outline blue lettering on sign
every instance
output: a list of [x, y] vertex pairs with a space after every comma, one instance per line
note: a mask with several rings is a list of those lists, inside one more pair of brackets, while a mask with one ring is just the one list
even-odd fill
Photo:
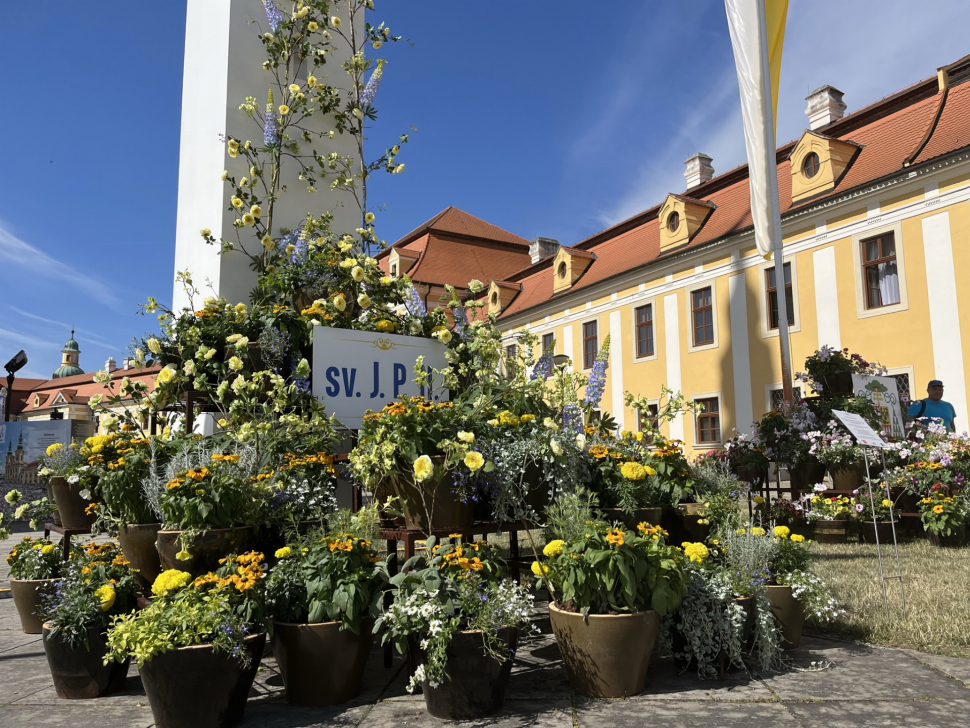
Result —
[[349, 371], [349, 379], [348, 376], [348, 368], [344, 367], [342, 370], [343, 382], [344, 384], [345, 396], [350, 397], [354, 395], [354, 384], [356, 376], [356, 368], [351, 368]]
[[394, 398], [397, 399], [400, 387], [406, 383], [407, 379], [407, 369], [405, 365], [400, 363], [394, 363], [393, 370]]
[[333, 397], [338, 395], [340, 391], [338, 377], [339, 373], [339, 369], [335, 367], [328, 367], [326, 370], [326, 378], [329, 383], [325, 390], [327, 396]]
[[373, 374], [374, 387], [373, 391], [370, 395], [371, 400], [377, 396], [378, 396], [379, 390], [379, 362], [375, 361], [374, 364], [374, 376]]

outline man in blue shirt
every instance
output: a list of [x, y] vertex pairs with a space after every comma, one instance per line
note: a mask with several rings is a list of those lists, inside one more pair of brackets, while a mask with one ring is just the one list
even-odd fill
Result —
[[956, 416], [953, 406], [942, 399], [944, 389], [942, 381], [934, 379], [927, 384], [927, 399], [914, 401], [908, 408], [907, 414], [924, 425], [934, 420], [942, 421], [943, 425], [950, 431], [955, 431], [954, 421]]

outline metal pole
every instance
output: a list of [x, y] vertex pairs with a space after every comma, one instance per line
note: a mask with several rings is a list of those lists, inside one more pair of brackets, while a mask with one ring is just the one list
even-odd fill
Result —
[[775, 287], [778, 315], [778, 336], [784, 401], [789, 405], [793, 404], [793, 394], [789, 332], [786, 288], [784, 270], [783, 242], [780, 235], [774, 242], [773, 255], [774, 259]]
[[885, 575], [882, 562], [877, 523], [875, 519], [875, 507], [868, 461], [867, 450], [863, 445], [863, 449], [864, 462], [866, 470], [867, 489], [870, 500], [873, 517], [874, 529], [880, 573], [880, 578], [887, 619], [890, 618], [889, 606], [885, 580]]
[[[901, 593], [901, 601], [903, 616], [906, 617], [906, 609], [904, 588], [901, 570], [901, 564], [898, 549], [898, 541], [895, 526], [895, 520], [893, 514], [893, 502], [890, 491], [888, 481], [884, 480], [887, 498], [890, 504], [890, 514], [893, 537], [895, 555], [897, 566], [897, 578], [899, 582]], [[886, 470], [885, 455], [885, 451], [881, 449], [881, 459], [883, 470], [883, 474]]]
[[8, 372], [6, 379], [7, 379], [7, 389], [4, 406], [5, 411], [4, 414], [4, 421], [6, 422], [10, 421], [10, 417], [12, 397], [12, 390], [15, 377], [13, 372]]

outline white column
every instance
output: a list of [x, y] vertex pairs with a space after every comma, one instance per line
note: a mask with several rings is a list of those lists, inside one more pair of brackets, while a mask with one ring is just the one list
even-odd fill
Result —
[[563, 353], [570, 357], [570, 363], [567, 371], [571, 371], [574, 369], [573, 364], [575, 360], [574, 357], [572, 329], [572, 323], [566, 323], [563, 328]]
[[[210, 295], [206, 281], [210, 282], [215, 292], [232, 302], [247, 301], [256, 279], [246, 257], [238, 253], [221, 256], [216, 246], [205, 245], [199, 230], [209, 227], [216, 238], [236, 239], [229, 199], [233, 191], [219, 177], [225, 168], [237, 179], [250, 175], [244, 157], [230, 158], [220, 136], [227, 134], [262, 146], [262, 130], [238, 108], [248, 95], [254, 97], [263, 110], [273, 75], [261, 67], [266, 52], [257, 34], [269, 31], [262, 0], [187, 0], [181, 128], [175, 271], [190, 270], [196, 285]], [[320, 182], [317, 193], [306, 192], [307, 183], [297, 179], [299, 172], [291, 159], [284, 167], [283, 180], [288, 189], [275, 205], [274, 223], [294, 230], [310, 211], [316, 216], [330, 210], [335, 214], [333, 229], [338, 232], [352, 231], [360, 225], [359, 212], [350, 196], [341, 192], [330, 193], [328, 182]], [[344, 133], [325, 145], [321, 140], [314, 144], [318, 153], [357, 154], [353, 136]], [[346, 86], [339, 51], [328, 57], [329, 83]], [[322, 131], [333, 129], [332, 118], [317, 114], [306, 120], [311, 128]], [[177, 312], [189, 303], [179, 283], [173, 287], [173, 309]], [[239, 239], [256, 251], [260, 246], [249, 228]], [[300, 83], [304, 82], [309, 72], [305, 66], [296, 73]], [[322, 68], [315, 75], [325, 76]]]
[[[666, 295], [663, 299], [664, 313], [666, 376], [666, 386], [678, 393], [682, 389], [681, 376], [678, 303], [676, 293]], [[682, 416], [670, 422], [669, 427], [670, 439], [684, 440], [684, 422]]]
[[835, 247], [829, 246], [813, 252], [813, 258], [815, 297], [819, 349], [826, 344], [835, 349], [842, 349], [840, 330], [836, 272]]
[[[965, 374], [957, 295], [948, 211], [922, 219], [922, 226], [934, 368], [934, 377], [943, 381], [945, 388], [945, 400], [952, 404], [956, 412], [956, 425], [961, 432], [968, 429]], [[913, 383], [919, 392], [926, 382]]]
[[624, 427], [624, 395], [623, 372], [623, 355], [621, 321], [621, 313], [618, 309], [610, 312], [609, 319], [610, 337], [610, 367], [612, 406], [611, 413], [616, 421], [618, 430], [622, 431]]
[[729, 277], [730, 320], [735, 410], [735, 426], [738, 432], [750, 433], [753, 414], [747, 315], [745, 273]]

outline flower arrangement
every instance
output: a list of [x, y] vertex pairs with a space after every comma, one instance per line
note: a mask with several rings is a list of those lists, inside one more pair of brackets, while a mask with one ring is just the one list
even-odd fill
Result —
[[127, 612], [134, 608], [137, 586], [135, 575], [119, 546], [114, 542], [100, 543], [91, 542], [80, 547], [77, 556], [68, 562], [61, 580], [47, 596], [43, 609], [50, 626], [50, 638], [69, 643], [72, 647], [90, 647], [89, 631], [104, 632], [113, 616]]
[[887, 374], [887, 369], [877, 363], [867, 361], [858, 354], [849, 352], [847, 348], [840, 350], [824, 345], [806, 359], [805, 364], [806, 372], [799, 372], [795, 373], [795, 379], [809, 385], [813, 391], [820, 395], [836, 388], [836, 379], [839, 375], [856, 374], [879, 376]]
[[856, 493], [855, 511], [861, 521], [871, 521], [888, 522], [894, 520], [898, 513], [893, 502], [885, 496], [885, 488], [873, 487], [870, 494], [869, 485], [864, 485]]
[[724, 457], [727, 462], [731, 472], [737, 473], [740, 469], [746, 469], [759, 473], [766, 471], [770, 462], [765, 454], [763, 445], [756, 434], [740, 433], [736, 432], [725, 444], [723, 450]]
[[68, 477], [78, 469], [83, 463], [83, 459], [79, 450], [76, 446], [59, 443], [53, 443], [46, 448], [45, 453], [39, 459], [38, 477], [48, 479], [54, 477]]
[[158, 522], [161, 514], [152, 509], [151, 502], [143, 487], [153, 467], [158, 467], [166, 461], [168, 454], [167, 441], [159, 439], [118, 437], [111, 442], [114, 459], [105, 460], [93, 467], [93, 472], [99, 477], [95, 489], [100, 501], [96, 526], [101, 530], [114, 530], [123, 525]]
[[378, 619], [376, 627], [383, 632], [382, 642], [392, 642], [401, 653], [407, 648], [409, 638], [416, 641], [422, 661], [408, 684], [409, 693], [424, 680], [434, 688], [447, 680], [448, 647], [457, 631], [478, 630], [484, 649], [501, 663], [511, 658], [508, 643], [502, 633], [503, 628], [528, 633], [532, 631], [532, 595], [527, 587], [503, 578], [504, 566], [485, 541], [467, 544], [457, 535], [439, 541], [433, 536], [427, 540], [427, 553], [415, 556], [405, 564], [404, 571], [389, 577], [394, 598]]
[[13, 547], [5, 559], [10, 569], [10, 578], [25, 580], [42, 580], [59, 578], [62, 572], [63, 564], [58, 546], [48, 539], [34, 539], [25, 535], [22, 540]]
[[967, 518], [967, 502], [965, 496], [952, 497], [941, 483], [931, 488], [930, 494], [920, 500], [919, 509], [921, 520], [926, 530], [938, 536], [948, 537], [963, 531]]
[[803, 400], [795, 404], [770, 411], [754, 426], [754, 434], [763, 444], [763, 453], [769, 460], [779, 462], [791, 467], [797, 467], [813, 460], [810, 450], [811, 445], [804, 436], [817, 429], [818, 419], [810, 407]]
[[[23, 502], [23, 495], [18, 489], [12, 489], [5, 494], [4, 499], [8, 504], [17, 506], [13, 514], [13, 520], [27, 520], [32, 530], [39, 530], [43, 522], [55, 511], [55, 507], [46, 496], [31, 501]], [[0, 526], [0, 541], [9, 537], [8, 528]], [[3, 521], [2, 514], [0, 514], [0, 525]]]
[[632, 515], [639, 508], [660, 504], [659, 484], [656, 479], [657, 471], [652, 464], [653, 460], [652, 453], [644, 442], [643, 433], [629, 433], [617, 439], [611, 432], [594, 431], [588, 442], [587, 456], [591, 473], [591, 488], [598, 493], [602, 506], [610, 508], [619, 508], [628, 515]]
[[843, 496], [824, 496], [825, 486], [818, 483], [815, 487], [815, 494], [811, 496], [807, 503], [808, 509], [804, 516], [810, 522], [821, 520], [829, 521], [850, 519], [857, 511], [857, 504], [854, 498]]
[[246, 637], [258, 630], [264, 613], [264, 584], [263, 553], [249, 552], [235, 557], [227, 557], [218, 571], [205, 574], [193, 580], [189, 574], [173, 569], [160, 574], [151, 588], [155, 597], [148, 607], [140, 611], [115, 616], [108, 631], [108, 653], [105, 659], [121, 662], [132, 656], [140, 667], [158, 655], [179, 647], [210, 643], [216, 651], [225, 653], [244, 665], [249, 665], [251, 658], [244, 641]]

